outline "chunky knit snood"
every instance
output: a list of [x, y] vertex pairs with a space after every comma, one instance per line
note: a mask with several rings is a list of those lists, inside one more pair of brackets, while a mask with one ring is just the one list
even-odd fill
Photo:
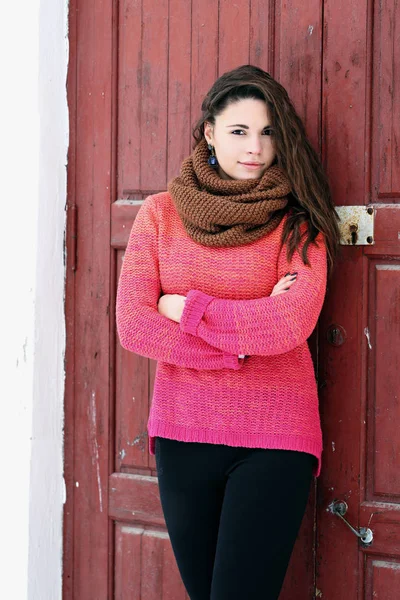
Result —
[[267, 169], [261, 179], [231, 180], [223, 180], [208, 162], [209, 153], [205, 138], [196, 147], [191, 155], [182, 162], [180, 175], [171, 181], [168, 188], [187, 233], [193, 240], [205, 246], [224, 247], [241, 246], [257, 240], [274, 230], [279, 224], [285, 212], [291, 187], [287, 176], [282, 169], [274, 165]]

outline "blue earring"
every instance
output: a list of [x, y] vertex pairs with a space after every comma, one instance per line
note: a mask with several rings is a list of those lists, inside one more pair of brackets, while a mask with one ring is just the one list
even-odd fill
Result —
[[208, 149], [210, 150], [211, 154], [208, 159], [208, 164], [213, 167], [217, 167], [218, 165], [218, 161], [216, 156], [215, 155], [214, 147], [210, 144], [208, 144]]

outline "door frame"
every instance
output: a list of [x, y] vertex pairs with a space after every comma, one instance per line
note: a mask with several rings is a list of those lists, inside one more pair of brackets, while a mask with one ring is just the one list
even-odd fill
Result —
[[[116, 138], [115, 131], [116, 57], [115, 53], [117, 29], [114, 25], [119, 2], [105, 0], [86, 2], [69, 0], [69, 59], [67, 81], [67, 93], [70, 127], [67, 180], [66, 271], [65, 304], [66, 334], [65, 373], [64, 474], [66, 489], [63, 529], [63, 599], [113, 597], [113, 569], [110, 557], [113, 553], [113, 523], [108, 517], [108, 477], [114, 458], [108, 453], [113, 436], [109, 383], [113, 378], [109, 371], [112, 364], [114, 343], [110, 331], [110, 315], [114, 314], [109, 286], [114, 268], [110, 259], [110, 213], [116, 187], [115, 148]], [[104, 78], [103, 73], [112, 73], [112, 77]], [[95, 302], [96, 310], [90, 311]]]

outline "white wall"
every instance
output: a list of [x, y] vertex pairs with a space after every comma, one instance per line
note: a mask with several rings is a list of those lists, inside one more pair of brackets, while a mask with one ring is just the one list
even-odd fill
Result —
[[65, 335], [64, 316], [64, 243], [68, 133], [68, 118], [66, 98], [67, 40], [67, 0], [21, 0], [2, 4], [0, 24], [0, 68], [2, 87], [0, 98], [0, 178], [1, 200], [0, 271], [1, 283], [0, 306], [1, 325], [0, 396], [0, 470], [1, 482], [0, 505], [1, 522], [0, 547], [0, 597], [12, 600], [57, 600], [61, 597], [62, 553], [62, 514], [64, 497], [62, 445]]

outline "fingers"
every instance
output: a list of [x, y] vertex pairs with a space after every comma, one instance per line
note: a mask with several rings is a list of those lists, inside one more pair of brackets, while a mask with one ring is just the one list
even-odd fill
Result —
[[293, 273], [291, 274], [289, 273], [279, 280], [277, 285], [276, 287], [282, 288], [288, 290], [292, 284], [296, 281], [297, 275], [297, 273]]
[[284, 279], [286, 279], [286, 285], [289, 287], [286, 287], [286, 290], [289, 290], [292, 284], [296, 281], [297, 277], [297, 272], [286, 275]]
[[297, 272], [293, 272], [295, 273], [287, 273], [284, 277], [280, 279], [273, 289], [271, 296], [276, 295], [287, 292], [291, 287], [292, 285], [296, 280], [297, 276]]

